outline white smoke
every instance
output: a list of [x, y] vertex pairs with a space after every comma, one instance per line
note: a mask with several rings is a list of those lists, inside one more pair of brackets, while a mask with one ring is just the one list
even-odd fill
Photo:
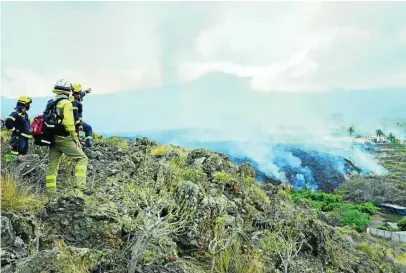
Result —
[[257, 128], [253, 129], [254, 126], [247, 126], [244, 128], [242, 123], [240, 129], [226, 127], [216, 130], [191, 130], [182, 138], [176, 137], [169, 142], [183, 146], [187, 146], [194, 142], [193, 147], [204, 147], [210, 143], [208, 148], [212, 148], [215, 143], [220, 143], [213, 148], [228, 154], [237, 158], [248, 158], [253, 161], [258, 165], [258, 169], [266, 175], [283, 183], [288, 183], [293, 182], [288, 180], [287, 175], [283, 170], [285, 168], [298, 170], [301, 173], [295, 174], [295, 184], [304, 187], [311, 189], [318, 189], [313, 180], [313, 175], [308, 167], [302, 165], [302, 160], [291, 152], [287, 147], [296, 148], [310, 152], [317, 152], [322, 165], [324, 153], [331, 156], [326, 162], [333, 164], [332, 169], [345, 176], [348, 172], [345, 168], [345, 162], [342, 158], [348, 159], [364, 173], [382, 175], [387, 173], [384, 167], [379, 164], [372, 154], [366, 151], [351, 137], [337, 135], [336, 131], [320, 127], [319, 128], [299, 127], [270, 128]]

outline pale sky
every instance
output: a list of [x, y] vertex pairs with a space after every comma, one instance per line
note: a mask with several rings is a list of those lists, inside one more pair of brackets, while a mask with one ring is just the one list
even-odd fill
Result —
[[406, 88], [406, 2], [192, 2], [2, 2], [1, 27], [2, 44], [1, 75], [1, 94], [8, 97], [15, 97], [22, 93], [33, 96], [50, 96], [54, 83], [62, 77], [92, 88], [95, 93], [114, 93], [177, 84], [185, 84], [211, 72], [220, 72], [249, 79], [252, 90], [262, 92], [321, 92], [339, 88], [348, 89], [365, 89]]

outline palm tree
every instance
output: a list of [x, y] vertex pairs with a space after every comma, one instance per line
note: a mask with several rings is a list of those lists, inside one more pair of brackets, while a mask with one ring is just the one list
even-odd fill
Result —
[[393, 144], [398, 144], [400, 142], [391, 132], [388, 137], [388, 140]]
[[388, 140], [392, 143], [394, 143], [396, 138], [391, 132], [388, 136]]
[[347, 131], [351, 137], [355, 131], [353, 126], [352, 126], [348, 128]]
[[381, 137], [383, 137], [385, 135], [381, 129], [377, 129], [376, 132], [377, 140], [380, 141]]

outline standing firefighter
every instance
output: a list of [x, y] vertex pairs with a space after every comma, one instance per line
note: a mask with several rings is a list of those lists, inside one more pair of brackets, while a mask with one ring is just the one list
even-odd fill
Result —
[[85, 139], [86, 147], [91, 148], [92, 146], [92, 128], [90, 125], [83, 121], [83, 109], [82, 98], [87, 94], [91, 92], [90, 88], [86, 90], [82, 91], [82, 88], [80, 84], [73, 84], [73, 95], [71, 99], [72, 101], [75, 124], [78, 135], [80, 130], [85, 132]]
[[62, 155], [65, 154], [66, 156], [75, 160], [75, 174], [73, 187], [80, 190], [85, 194], [90, 195], [94, 192], [86, 189], [86, 178], [88, 158], [81, 149], [82, 148], [78, 138], [78, 135], [75, 129], [74, 121], [73, 108], [69, 96], [73, 89], [71, 81], [62, 79], [57, 82], [53, 91], [57, 95], [48, 102], [47, 108], [56, 101], [55, 110], [60, 120], [59, 124], [62, 125], [58, 130], [55, 130], [53, 142], [49, 149], [49, 161], [46, 176], [46, 188], [48, 193], [52, 193], [56, 192], [56, 180], [60, 162]]
[[6, 128], [12, 131], [12, 135], [11, 137], [10, 144], [12, 148], [11, 154], [15, 156], [20, 155], [26, 155], [28, 151], [29, 141], [27, 141], [31, 138], [30, 129], [30, 121], [27, 112], [30, 108], [30, 104], [32, 103], [31, 97], [20, 95], [17, 100], [17, 104], [13, 112], [8, 117], [5, 122]]

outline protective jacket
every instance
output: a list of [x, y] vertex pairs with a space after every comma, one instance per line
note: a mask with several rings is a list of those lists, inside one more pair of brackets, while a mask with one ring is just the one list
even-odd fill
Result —
[[31, 138], [30, 129], [30, 121], [27, 113], [22, 111], [23, 106], [17, 106], [12, 113], [8, 117], [5, 122], [6, 128], [12, 131], [14, 136], [15, 135], [21, 136], [26, 138]]
[[[77, 126], [83, 126], [82, 122], [83, 118], [83, 105], [80, 100], [77, 100], [72, 97], [72, 102], [74, 117], [76, 127]], [[86, 94], [86, 92], [81, 91], [80, 94], [81, 100]]]

